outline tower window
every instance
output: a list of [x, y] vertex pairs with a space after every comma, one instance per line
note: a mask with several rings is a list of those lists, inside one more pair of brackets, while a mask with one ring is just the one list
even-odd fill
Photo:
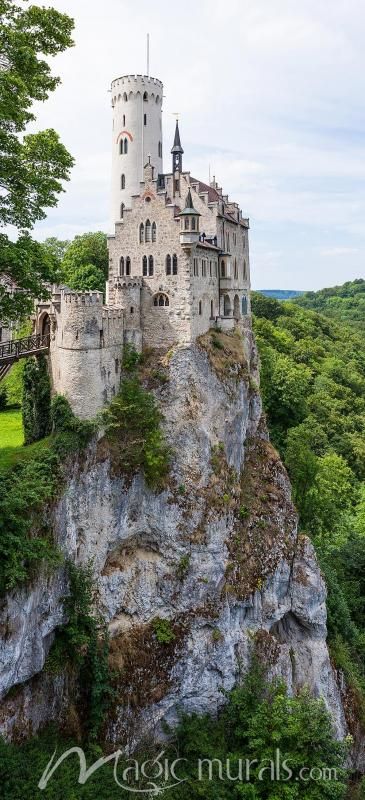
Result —
[[124, 113], [123, 115], [123, 126], [125, 126], [126, 121], [126, 117]]
[[166, 257], [166, 275], [171, 275], [171, 257], [172, 256], [168, 255]]
[[123, 202], [120, 207], [120, 218], [123, 219], [124, 215], [125, 204]]
[[243, 272], [243, 276], [244, 280], [247, 280], [247, 269], [246, 262], [244, 259]]
[[125, 266], [124, 257], [122, 257], [120, 258], [119, 267], [119, 274], [121, 277], [124, 276], [124, 272]]
[[147, 114], [144, 114], [144, 126], [148, 125], [147, 124]]
[[144, 225], [142, 222], [139, 227], [139, 242], [142, 243], [144, 242]]
[[158, 146], [158, 156], [161, 157], [162, 157], [162, 145], [161, 141], [159, 141]]
[[195, 232], [196, 226], [196, 221], [195, 217], [192, 217], [191, 224], [192, 222], [191, 226], [192, 230], [194, 230]]
[[193, 263], [193, 272], [194, 276], [198, 277], [199, 275], [198, 258], [194, 258]]
[[211, 300], [211, 313], [210, 315], [212, 320], [214, 317], [214, 311], [213, 300]]
[[120, 154], [123, 154], [124, 150], [124, 141], [125, 140], [121, 139], [119, 145], [119, 150]]
[[148, 101], [148, 94], [146, 90], [143, 95], [143, 99], [145, 103], [146, 102]]
[[148, 261], [148, 272], [149, 276], [152, 276], [154, 272], [154, 260], [152, 255], [150, 255]]
[[151, 242], [151, 224], [150, 220], [147, 220], [145, 224], [145, 242]]
[[124, 190], [125, 188], [125, 176], [123, 173], [121, 176], [121, 189]]
[[199, 315], [202, 315], [202, 301], [199, 301]]
[[147, 255], [143, 256], [142, 264], [143, 268], [143, 276], [147, 276], [148, 272], [148, 268]]
[[185, 218], [184, 224], [185, 230], [189, 230], [189, 219], [190, 218], [186, 217]]
[[172, 271], [173, 275], [177, 275], [178, 265], [177, 255], [175, 254], [173, 255], [172, 264]]
[[224, 278], [225, 278], [226, 274], [225, 267], [225, 263], [223, 260], [221, 263], [221, 277]]
[[126, 276], [130, 276], [131, 272], [131, 261], [130, 257], [127, 257], [126, 260]]
[[127, 154], [128, 152], [128, 141], [126, 137], [124, 140], [124, 153]]
[[154, 221], [152, 224], [152, 242], [156, 242], [157, 235], [157, 231], [156, 224]]
[[236, 281], [238, 278], [237, 260], [235, 257], [234, 264], [234, 277]]
[[124, 102], [127, 102], [128, 98], [126, 92], [125, 94], [124, 92], [123, 97]]

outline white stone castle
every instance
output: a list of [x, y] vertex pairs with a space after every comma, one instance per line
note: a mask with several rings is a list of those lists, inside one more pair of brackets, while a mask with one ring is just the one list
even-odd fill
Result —
[[188, 345], [215, 325], [226, 331], [242, 325], [250, 312], [249, 223], [236, 203], [229, 200], [215, 180], [209, 185], [192, 177], [183, 167], [183, 150], [177, 121], [172, 151], [172, 170], [163, 173], [162, 148], [162, 109], [163, 85], [158, 79], [141, 75], [127, 75], [113, 81], [111, 86], [113, 117], [112, 148], [112, 204], [115, 233], [109, 237], [109, 271], [104, 304], [101, 292], [73, 292], [66, 288], [55, 289], [51, 301], [38, 307], [37, 331], [51, 333], [50, 362], [54, 390], [67, 396], [76, 414], [83, 418], [91, 417], [114, 396], [119, 386], [123, 343], [130, 342], [140, 351], [142, 347], [165, 348]]

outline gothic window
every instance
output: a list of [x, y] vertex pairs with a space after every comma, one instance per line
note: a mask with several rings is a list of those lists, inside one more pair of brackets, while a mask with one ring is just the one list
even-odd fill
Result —
[[145, 224], [145, 242], [151, 242], [151, 224], [150, 220], [147, 220]]
[[194, 276], [198, 277], [199, 276], [198, 259], [196, 258], [194, 258], [193, 263], [193, 272]]
[[146, 103], [148, 100], [148, 94], [145, 90], [143, 97], [143, 99]]
[[171, 257], [172, 256], [168, 255], [166, 257], [166, 275], [171, 275]]
[[199, 315], [202, 315], [202, 301], [199, 301]]
[[125, 188], [125, 176], [123, 173], [121, 176], [121, 189], [124, 190]]
[[191, 227], [195, 232], [196, 228], [196, 221], [195, 217], [192, 217], [192, 222], [191, 220], [192, 224]]
[[214, 317], [214, 309], [213, 300], [211, 300], [211, 312], [210, 316], [212, 320]]
[[144, 114], [144, 126], [147, 126], [147, 114]]
[[154, 221], [152, 224], [152, 242], [156, 242], [157, 234], [156, 224]]
[[142, 243], [144, 242], [144, 225], [142, 222], [139, 227], [139, 242]]
[[128, 98], [126, 93], [124, 93], [123, 95], [123, 99], [126, 103], [128, 99]]
[[178, 267], [178, 262], [177, 255], [175, 254], [173, 254], [172, 265], [172, 271], [173, 275], [177, 275]]
[[126, 276], [130, 276], [131, 272], [131, 261], [130, 257], [127, 257], [126, 260]]
[[169, 305], [169, 300], [168, 296], [163, 293], [159, 293], [154, 296], [154, 298], [153, 302], [155, 307], [168, 307]]
[[248, 307], [247, 306], [247, 298], [248, 297], [244, 296], [242, 298], [242, 314], [245, 315], [247, 314]]
[[212, 276], [212, 262], [210, 259], [209, 264], [209, 274], [211, 278]]
[[147, 276], [148, 272], [148, 269], [147, 256], [145, 255], [142, 260], [143, 272], [143, 276]]
[[243, 272], [243, 279], [246, 280], [247, 280], [247, 269], [246, 262], [244, 259]]
[[205, 259], [203, 259], [202, 262], [202, 277], [206, 277], [207, 271], [207, 263]]
[[123, 126], [125, 126], [126, 118], [124, 113], [123, 116]]
[[152, 255], [150, 255], [148, 261], [148, 272], [149, 276], [152, 276], [154, 272], [154, 260]]
[[119, 150], [120, 154], [123, 154], [124, 150], [124, 141], [125, 140], [121, 139], [119, 145]]
[[235, 257], [234, 262], [234, 277], [236, 281], [238, 278], [237, 260]]
[[224, 278], [225, 278], [226, 274], [225, 269], [225, 263], [223, 260], [221, 263], [221, 277]]
[[185, 230], [189, 230], [189, 218], [187, 217], [185, 217], [184, 224]]
[[123, 202], [120, 207], [120, 218], [123, 219], [124, 215], [125, 204]]
[[124, 276], [124, 267], [125, 269], [124, 261], [124, 257], [122, 257], [120, 258], [119, 267], [119, 274], [120, 276]]
[[128, 152], [128, 141], [126, 137], [124, 140], [124, 153], [127, 154]]

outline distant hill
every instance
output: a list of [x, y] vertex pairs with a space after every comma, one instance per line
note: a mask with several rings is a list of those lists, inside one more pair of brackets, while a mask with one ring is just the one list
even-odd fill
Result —
[[304, 294], [304, 292], [299, 290], [282, 290], [276, 289], [270, 290], [257, 290], [259, 293], [271, 298], [279, 300], [290, 300]]
[[327, 316], [358, 328], [365, 332], [365, 279], [357, 279], [357, 280], [345, 283], [341, 286], [326, 288], [316, 292], [308, 292], [299, 297], [295, 298], [295, 302], [302, 307], [311, 309], [321, 313]]

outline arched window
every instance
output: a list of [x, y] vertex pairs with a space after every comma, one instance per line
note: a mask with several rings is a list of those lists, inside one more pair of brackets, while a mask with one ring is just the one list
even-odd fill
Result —
[[173, 275], [177, 275], [178, 265], [177, 255], [175, 254], [173, 255], [172, 264], [172, 273]]
[[145, 224], [145, 242], [151, 242], [151, 224], [150, 220], [147, 220]]
[[120, 207], [120, 218], [123, 219], [124, 215], [125, 204], [123, 202]]
[[192, 217], [191, 224], [191, 229], [195, 231], [196, 227], [196, 221], [195, 217]]
[[167, 295], [163, 293], [159, 293], [154, 296], [153, 303], [155, 307], [168, 307], [169, 305], [169, 299]]
[[126, 118], [124, 113], [123, 116], [123, 126], [125, 126]]
[[124, 153], [127, 154], [128, 152], [128, 141], [126, 137], [124, 140]]
[[148, 267], [147, 256], [145, 255], [142, 260], [143, 272], [143, 276], [147, 276], [148, 272]]
[[124, 150], [124, 141], [125, 140], [121, 139], [119, 145], [119, 150], [120, 154], [123, 154]]
[[227, 317], [231, 316], [231, 303], [230, 299], [228, 295], [224, 295], [224, 316]]
[[199, 301], [199, 315], [202, 315], [202, 301]]
[[248, 306], [247, 301], [247, 297], [244, 295], [242, 298], [242, 314], [245, 315], [247, 314]]
[[139, 242], [142, 243], [144, 242], [144, 225], [142, 222], [139, 227]]
[[225, 263], [223, 260], [221, 263], [221, 276], [223, 279], [226, 275], [225, 270]]
[[144, 114], [144, 126], [147, 126], [147, 114]]
[[123, 255], [120, 259], [119, 266], [119, 274], [120, 276], [124, 276], [125, 264]]
[[145, 103], [146, 102], [148, 101], [148, 94], [146, 90], [143, 95], [143, 99]]
[[126, 260], [126, 276], [130, 276], [131, 272], [131, 261], [130, 257], [127, 257]]
[[189, 230], [189, 219], [190, 218], [186, 217], [185, 218], [184, 224], [185, 230]]
[[152, 224], [152, 242], [156, 242], [157, 235], [157, 231], [156, 224], [154, 221]]
[[152, 255], [150, 255], [148, 259], [148, 272], [149, 276], [152, 276], [154, 272], [154, 260]]
[[126, 92], [125, 94], [124, 92], [123, 97], [124, 102], [127, 102], [128, 98]]
[[246, 262], [244, 259], [243, 272], [243, 279], [246, 280], [247, 280], [247, 267]]
[[236, 281], [238, 278], [237, 260], [235, 257], [234, 264], [234, 277]]
[[124, 190], [125, 188], [125, 176], [123, 173], [121, 176], [121, 189]]
[[171, 275], [171, 257], [172, 256], [168, 255], [166, 257], [166, 275]]
[[213, 300], [211, 300], [211, 311], [210, 316], [212, 320], [214, 317], [214, 307]]

